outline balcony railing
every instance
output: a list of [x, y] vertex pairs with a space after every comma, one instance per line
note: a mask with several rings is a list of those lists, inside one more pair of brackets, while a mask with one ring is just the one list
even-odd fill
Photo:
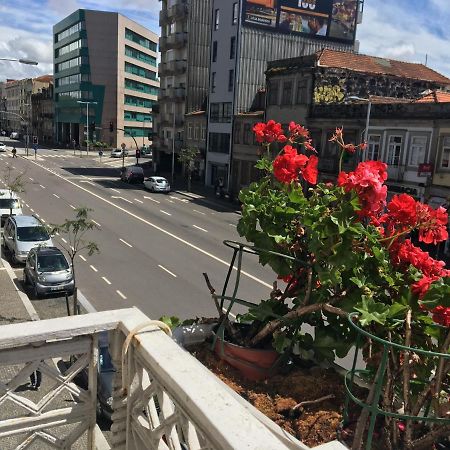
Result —
[[[108, 447], [100, 442], [96, 422], [98, 346], [99, 332], [109, 331], [109, 349], [115, 369], [112, 394], [112, 433], [110, 447], [116, 450], [173, 449], [250, 449], [259, 450], [308, 449], [262, 415], [233, 392], [186, 351], [180, 347], [136, 308], [132, 308], [26, 323], [0, 326], [0, 440], [3, 449], [25, 449], [37, 444], [41, 448], [70, 448], [74, 442], [81, 442], [83, 447], [89, 450]], [[47, 387], [46, 392], [29, 392], [24, 387], [32, 372], [40, 369]], [[74, 377], [87, 369], [87, 385], [85, 389], [73, 383]], [[77, 355], [74, 363], [63, 366], [61, 362], [70, 360], [70, 355]]]

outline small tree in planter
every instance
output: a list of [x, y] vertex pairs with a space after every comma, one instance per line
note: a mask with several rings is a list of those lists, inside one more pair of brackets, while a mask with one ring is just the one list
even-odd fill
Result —
[[[349, 313], [355, 313], [360, 328], [384, 341], [402, 346], [387, 349], [388, 363], [380, 366], [383, 345], [368, 339], [361, 343], [367, 367], [367, 380], [376, 375], [366, 403], [380, 405], [390, 414], [402, 407], [407, 417], [404, 432], [398, 432], [399, 418], [387, 415], [382, 430], [384, 448], [401, 449], [422, 449], [449, 433], [450, 422], [444, 416], [442, 405], [448, 396], [449, 364], [443, 355], [449, 353], [450, 299], [450, 273], [443, 262], [434, 260], [411, 240], [411, 232], [417, 233], [419, 243], [434, 244], [447, 240], [448, 217], [443, 207], [435, 210], [406, 194], [397, 195], [387, 204], [387, 165], [379, 161], [361, 162], [353, 172], [340, 172], [336, 183], [318, 183], [318, 159], [312, 146], [308, 130], [292, 122], [287, 133], [274, 120], [254, 126], [256, 137], [263, 147], [262, 157], [256, 166], [264, 173], [260, 180], [241, 192], [242, 214], [238, 227], [238, 233], [257, 247], [261, 264], [271, 266], [278, 277], [269, 298], [252, 307], [239, 320], [250, 325], [245, 335], [231, 323], [227, 324], [229, 337], [238, 336], [240, 344], [256, 348], [269, 339], [279, 352], [289, 351], [295, 346], [304, 351], [313, 352], [317, 360], [333, 360], [337, 356], [344, 357], [356, 343], [357, 332], [348, 319]], [[342, 129], [337, 129], [331, 140], [340, 151], [340, 169], [344, 156], [363, 150], [366, 144], [355, 145], [344, 141]], [[366, 439], [367, 410], [363, 410], [354, 431], [353, 449], [360, 449]], [[424, 405], [429, 405], [437, 421], [433, 426], [412, 420], [422, 414]], [[414, 348], [440, 355], [425, 362], [414, 353]], [[284, 147], [272, 161], [271, 146], [275, 143]], [[314, 335], [301, 331], [304, 324], [314, 327]], [[384, 388], [385, 398], [379, 400], [376, 395], [380, 385]]]
[[66, 219], [62, 224], [58, 225], [52, 224], [51, 229], [52, 234], [60, 233], [66, 235], [67, 239], [67, 244], [62, 243], [61, 245], [68, 255], [71, 262], [74, 283], [73, 304], [73, 313], [74, 315], [78, 314], [77, 283], [76, 279], [75, 260], [76, 256], [82, 251], [86, 249], [89, 256], [99, 252], [98, 246], [95, 242], [87, 240], [86, 237], [89, 232], [98, 227], [89, 217], [89, 213], [93, 210], [84, 207], [75, 208], [75, 219]]
[[[9, 191], [9, 198], [12, 199], [14, 194], [18, 195], [25, 192], [26, 183], [24, 179], [25, 175], [25, 172], [22, 172], [16, 175], [14, 174], [13, 169], [9, 164], [4, 170], [4, 176], [3, 176], [6, 189]], [[10, 215], [12, 215], [13, 207], [12, 201], [10, 204]]]

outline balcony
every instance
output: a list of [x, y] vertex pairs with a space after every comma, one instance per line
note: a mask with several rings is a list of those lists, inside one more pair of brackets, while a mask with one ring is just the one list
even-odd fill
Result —
[[172, 49], [181, 48], [187, 44], [187, 33], [185, 32], [178, 32], [180, 33], [175, 33], [168, 36], [160, 39], [160, 43], [161, 49], [162, 51]]
[[187, 61], [185, 60], [172, 60], [174, 61], [169, 61], [160, 64], [160, 71], [163, 70], [164, 74], [165, 75], [185, 74], [187, 66]]
[[[156, 449], [214, 449], [283, 450], [308, 448], [287, 434], [231, 390], [187, 352], [180, 347], [159, 328], [160, 324], [152, 321], [136, 308], [131, 308], [27, 323], [0, 326], [0, 365], [2, 372], [0, 403], [0, 439], [4, 448], [24, 449], [36, 444], [41, 448], [71, 448], [76, 441], [85, 449], [126, 449], [133, 450]], [[112, 411], [111, 442], [107, 443], [96, 424], [98, 345], [99, 333], [109, 331], [109, 349], [115, 369], [111, 402]], [[37, 367], [43, 375], [43, 385], [39, 392], [29, 392], [23, 387]], [[87, 385], [83, 389], [72, 381], [81, 371], [87, 372]], [[70, 355], [77, 355], [77, 359], [71, 364], [60, 364], [69, 360]]]
[[159, 14], [159, 26], [164, 25], [168, 23], [168, 10], [166, 9], [162, 9]]
[[168, 9], [168, 11], [167, 15], [169, 19], [176, 20], [181, 20], [187, 16], [188, 9], [186, 3], [182, 2], [177, 4], [176, 4]]
[[164, 91], [166, 91], [165, 96], [172, 100], [177, 101], [184, 101], [185, 97], [185, 88], [183, 87], [171, 87], [173, 88], [168, 88]]

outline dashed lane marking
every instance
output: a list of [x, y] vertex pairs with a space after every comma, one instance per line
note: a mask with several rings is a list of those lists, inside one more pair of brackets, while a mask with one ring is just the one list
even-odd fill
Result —
[[98, 269], [96, 268], [92, 265], [90, 265], [90, 267], [94, 272], [98, 272]]
[[162, 270], [166, 272], [172, 276], [176, 278], [178, 276], [163, 266], [162, 265], [158, 265], [158, 267], [162, 269]]
[[60, 198], [57, 194], [53, 193], [53, 196], [59, 199]]
[[155, 203], [160, 204], [160, 201], [154, 199], [151, 197], [145, 196], [142, 198], [150, 200]]
[[102, 277], [103, 280], [109, 285], [113, 284], [105, 277]]
[[135, 201], [142, 204], [145, 203], [143, 201], [135, 198], [134, 201]]
[[119, 239], [120, 241], [129, 247], [132, 248], [133, 246], [124, 240], [120, 238]]
[[87, 260], [86, 259], [83, 255], [79, 255], [80, 259], [81, 259], [86, 262]]
[[122, 299], [126, 300], [127, 298], [120, 290], [116, 290], [116, 292]]
[[195, 212], [202, 215], [207, 215], [205, 213], [194, 209], [193, 212]]
[[197, 229], [207, 233], [208, 232], [207, 230], [196, 225], [193, 225], [193, 227]]
[[169, 216], [173, 215], [172, 214], [167, 212], [163, 210], [160, 210], [160, 212]]

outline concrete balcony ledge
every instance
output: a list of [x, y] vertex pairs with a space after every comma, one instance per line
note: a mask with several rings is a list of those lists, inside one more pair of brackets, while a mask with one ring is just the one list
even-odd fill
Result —
[[[24, 449], [31, 443], [48, 443], [47, 448], [72, 448], [72, 444], [84, 438], [84, 449], [105, 448], [96, 431], [98, 336], [100, 332], [109, 331], [110, 353], [116, 370], [113, 383], [112, 404], [112, 439], [111, 446], [114, 450], [175, 449], [206, 449], [271, 450], [294, 449], [307, 450], [308, 447], [297, 441], [235, 394], [199, 362], [179, 346], [136, 308], [131, 308], [27, 323], [26, 327], [21, 324], [0, 326], [0, 442], [13, 444], [7, 448]], [[23, 387], [32, 372], [38, 368], [47, 387], [45, 392], [29, 392]], [[85, 390], [73, 383], [73, 378], [83, 370], [87, 371], [88, 384]], [[77, 355], [77, 359], [70, 367], [62, 369], [58, 363], [62, 358], [67, 362], [70, 355]], [[14, 406], [12, 415], [11, 408], [4, 414], [4, 407], [9, 404]], [[62, 396], [66, 398], [63, 402], [55, 401]], [[135, 331], [147, 324], [143, 331]], [[339, 447], [329, 446], [330, 450]]]

